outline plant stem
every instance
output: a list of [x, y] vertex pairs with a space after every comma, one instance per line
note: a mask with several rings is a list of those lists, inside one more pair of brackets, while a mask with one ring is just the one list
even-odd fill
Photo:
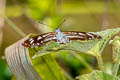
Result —
[[120, 61], [117, 65], [117, 63], [114, 64], [112, 75], [113, 73], [113, 76], [117, 76], [117, 73], [119, 69], [119, 65]]
[[96, 58], [98, 62], [98, 67], [99, 65], [100, 70], [104, 71], [104, 67], [103, 62], [101, 55], [96, 55]]
[[113, 56], [113, 60], [114, 64], [112, 72], [112, 75], [117, 76], [118, 70], [119, 70], [120, 60], [120, 37], [118, 36], [117, 36], [112, 40], [111, 39], [110, 44], [112, 44]]
[[113, 47], [113, 54], [116, 54], [116, 60], [118, 61], [114, 61], [113, 72], [112, 70], [112, 75], [117, 76], [117, 75], [119, 68], [120, 63], [119, 56], [120, 50], [118, 45], [114, 46]]
[[92, 66], [87, 63], [81, 56], [76, 53], [74, 53], [72, 52], [71, 54], [78, 59], [79, 59], [82, 64], [91, 71], [93, 71], [93, 70]]
[[27, 35], [19, 29], [7, 16], [4, 16], [5, 21], [6, 21], [15, 32], [22, 37], [25, 37]]

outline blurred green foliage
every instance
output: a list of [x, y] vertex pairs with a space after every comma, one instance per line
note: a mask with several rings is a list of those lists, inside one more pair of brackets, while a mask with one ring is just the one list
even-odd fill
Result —
[[0, 59], [0, 80], [11, 80], [11, 78], [12, 74], [9, 69], [8, 66], [4, 60]]
[[40, 0], [42, 1], [36, 0], [27, 0], [28, 2], [27, 10], [28, 16], [29, 16], [35, 19], [40, 20], [47, 16], [55, 15], [55, 7], [56, 3], [55, 5], [55, 0]]
[[[90, 71], [83, 65], [85, 64], [81, 63], [81, 61], [77, 58], [71, 54], [69, 53], [71, 52], [66, 51], [62, 51], [57, 54], [55, 55], [57, 55], [59, 60], [62, 60], [65, 65], [68, 66], [68, 67], [70, 71], [70, 73], [72, 77], [76, 77], [76, 75], [80, 74], [78, 75], [87, 73]], [[80, 56], [84, 59], [85, 59], [86, 62], [91, 65], [95, 67], [96, 65], [95, 66], [96, 61], [95, 58], [89, 55], [89, 56], [82, 53], [79, 53], [81, 54], [77, 53], [74, 53], [76, 54], [80, 54], [78, 55]]]

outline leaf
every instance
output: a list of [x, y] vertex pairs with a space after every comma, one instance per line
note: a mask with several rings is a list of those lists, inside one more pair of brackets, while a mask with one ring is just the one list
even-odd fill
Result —
[[107, 43], [111, 38], [112, 37], [117, 33], [120, 31], [120, 28], [115, 28], [117, 29], [110, 29], [103, 31], [98, 32], [94, 32], [94, 34], [96, 34], [102, 36], [102, 39], [100, 40], [95, 40], [91, 41], [81, 42], [75, 41], [71, 43], [69, 43], [67, 48], [69, 49], [78, 51], [90, 54], [94, 56], [99, 55], [101, 53], [102, 53], [103, 50]]
[[41, 56], [40, 58], [37, 58], [33, 60], [33, 65], [39, 74], [39, 76], [40, 74], [43, 79], [44, 80], [50, 80], [48, 79], [55, 80], [66, 80], [63, 74], [62, 73], [62, 72], [60, 68], [56, 62], [52, 55], [48, 54], [48, 55]]
[[[60, 68], [56, 62], [53, 55], [52, 56], [53, 53], [45, 55], [44, 55], [38, 58], [33, 59], [32, 62], [34, 67], [38, 73], [42, 78], [44, 80], [50, 80], [48, 79], [55, 80], [66, 80]], [[36, 53], [34, 49], [29, 49], [31, 55], [32, 53], [34, 55]], [[32, 58], [32, 55], [31, 56]]]
[[90, 32], [101, 36], [102, 36], [102, 39], [100, 40], [97, 39], [89, 41], [73, 41], [69, 43], [65, 44], [57, 44], [57, 43], [52, 41], [46, 44], [42, 49], [42, 50], [39, 51], [38, 54], [35, 54], [39, 56], [46, 54], [46, 53], [49, 54], [49, 52], [55, 52], [60, 50], [64, 50], [73, 51], [86, 53], [94, 56], [99, 55], [101, 55], [102, 52], [107, 43], [111, 38], [112, 37], [120, 31], [120, 28], [115, 28], [117, 29], [109, 29], [104, 31], [96, 32]]
[[38, 57], [42, 55], [49, 54], [51, 52], [56, 52], [60, 50], [65, 50], [77, 52], [81, 52], [86, 53], [90, 55], [95, 56], [98, 62], [99, 68], [102, 70], [104, 70], [103, 60], [102, 59], [101, 54], [107, 43], [111, 38], [112, 37], [120, 31], [120, 28], [115, 28], [117, 29], [109, 29], [104, 31], [96, 32], [90, 32], [98, 35], [99, 35], [103, 38], [100, 40], [97, 39], [89, 41], [73, 41], [69, 43], [65, 44], [59, 44], [59, 47], [58, 45], [56, 46], [54, 45], [58, 43], [52, 41], [44, 46], [43, 49], [38, 52], [35, 56], [32, 57], [35, 57], [33, 58]]
[[117, 77], [115, 77], [111, 75], [101, 71], [97, 70], [93, 71], [92, 73], [83, 75], [76, 77], [77, 80], [119, 80], [119, 78]]
[[36, 58], [38, 59], [31, 60], [30, 56], [32, 56], [35, 51], [36, 50], [27, 51], [29, 50], [21, 45], [30, 35], [28, 35], [28, 36], [12, 45], [5, 50], [5, 56], [9, 66], [11, 70], [15, 76], [17, 80], [50, 80], [48, 79], [57, 80], [65, 80], [65, 78], [61, 71], [61, 70], [53, 57], [49, 55], [42, 56], [41, 58]]
[[33, 67], [31, 62], [27, 48], [24, 47], [20, 44], [25, 40], [27, 40], [25, 39], [29, 37], [28, 35], [27, 37], [23, 39], [8, 47], [5, 51], [5, 56], [9, 66], [11, 70], [16, 77], [17, 80], [41, 80], [40, 76], [39, 76]]

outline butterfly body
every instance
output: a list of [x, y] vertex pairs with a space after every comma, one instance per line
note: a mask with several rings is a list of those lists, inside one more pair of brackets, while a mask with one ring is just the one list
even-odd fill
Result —
[[69, 37], [68, 39], [67, 34], [62, 33], [60, 29], [56, 28], [58, 29], [55, 29], [55, 34], [57, 41], [57, 43], [64, 43], [64, 44], [69, 42]]

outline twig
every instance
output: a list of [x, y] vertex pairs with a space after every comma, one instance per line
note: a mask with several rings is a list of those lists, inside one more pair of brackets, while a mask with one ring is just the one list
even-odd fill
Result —
[[5, 21], [6, 21], [15, 32], [22, 37], [25, 37], [27, 35], [23, 32], [21, 32], [23, 31], [19, 29], [7, 16], [4, 16]]
[[120, 63], [116, 64], [114, 64], [113, 70], [112, 74], [115, 76], [117, 76], [118, 71], [119, 69], [119, 65]]
[[103, 62], [101, 55], [96, 55], [96, 58], [98, 62], [98, 67], [99, 65], [100, 70], [104, 71], [104, 67]]
[[118, 70], [119, 70], [120, 60], [120, 37], [116, 36], [114, 39], [109, 42], [109, 44], [112, 44], [113, 54], [113, 58], [114, 64], [113, 68], [112, 73], [113, 76], [117, 76]]
[[119, 68], [120, 63], [119, 56], [120, 51], [119, 50], [119, 46], [117, 45], [114, 47], [113, 45], [113, 54], [116, 54], [116, 58], [114, 59], [117, 61], [114, 61], [113, 72], [112, 70], [112, 75], [117, 76], [117, 75]]
[[1, 46], [3, 37], [3, 31], [4, 23], [4, 19], [2, 15], [4, 14], [5, 10], [5, 6], [6, 0], [0, 0], [0, 48], [1, 50]]

